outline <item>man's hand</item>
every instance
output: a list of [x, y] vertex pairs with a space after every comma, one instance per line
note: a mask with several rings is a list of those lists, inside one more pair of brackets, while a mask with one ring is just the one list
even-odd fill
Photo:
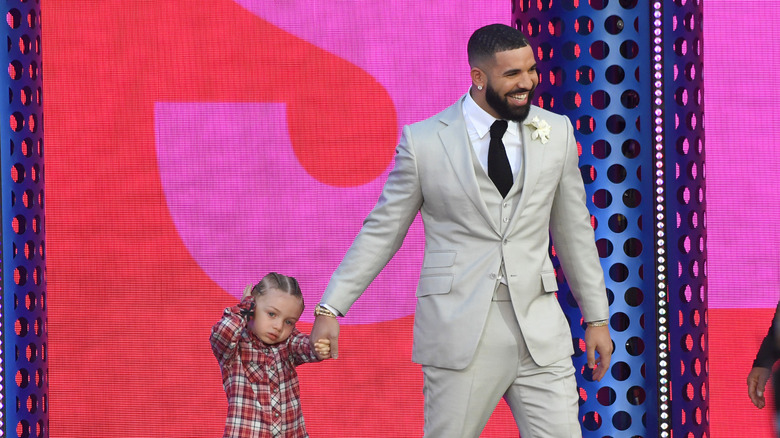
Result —
[[757, 408], [762, 409], [766, 403], [764, 395], [764, 392], [766, 385], [771, 373], [771, 369], [760, 367], [753, 367], [751, 370], [747, 378], [748, 394], [751, 401]]
[[[593, 327], [587, 326], [585, 333], [585, 340], [588, 366], [592, 371], [593, 380], [599, 381], [603, 378], [609, 368], [610, 364], [613, 347], [608, 326]], [[595, 355], [596, 351], [598, 354], [598, 359]]]
[[327, 340], [330, 344], [330, 357], [337, 360], [338, 354], [338, 338], [340, 327], [336, 317], [322, 315], [318, 315], [315, 319], [311, 334], [311, 339], [320, 340]]

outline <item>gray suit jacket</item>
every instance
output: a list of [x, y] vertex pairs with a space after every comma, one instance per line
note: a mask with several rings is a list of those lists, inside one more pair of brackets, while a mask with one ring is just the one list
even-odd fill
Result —
[[554, 293], [558, 288], [548, 249], [550, 233], [570, 287], [587, 321], [608, 319], [608, 306], [602, 270], [596, 248], [578, 162], [578, 154], [571, 124], [566, 117], [532, 106], [527, 122], [537, 116], [551, 125], [550, 138], [546, 144], [531, 139], [531, 128], [522, 125], [524, 172], [504, 200], [477, 162], [468, 138], [460, 100], [437, 115], [405, 128], [396, 152], [395, 163], [376, 205], [364, 222], [363, 227], [329, 282], [321, 301], [345, 314], [400, 247], [410, 225], [419, 211], [422, 217], [425, 233], [425, 254], [418, 286], [414, 330], [413, 360], [420, 364], [455, 369], [465, 368], [472, 359], [484, 327], [497, 279], [503, 262], [514, 309], [531, 355], [538, 365], [547, 365], [573, 354], [571, 331]]

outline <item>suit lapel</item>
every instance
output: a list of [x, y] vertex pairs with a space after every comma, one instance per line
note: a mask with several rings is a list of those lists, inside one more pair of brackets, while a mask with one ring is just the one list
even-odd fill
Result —
[[443, 112], [440, 119], [446, 126], [438, 132], [447, 155], [463, 190], [493, 230], [500, 234], [499, 227], [490, 214], [486, 204], [481, 195], [478, 182], [474, 170], [472, 156], [472, 146], [466, 134], [466, 128], [461, 106], [462, 102], [462, 97], [457, 103]]
[[[531, 132], [532, 128], [524, 123], [533, 119], [537, 113], [536, 109], [533, 105], [527, 118], [520, 126], [523, 143], [524, 176], [522, 190], [519, 201], [512, 216], [512, 223], [518, 215], [517, 213], [523, 210], [533, 192], [535, 185], [539, 178], [545, 152], [545, 148], [540, 141], [531, 139]], [[510, 222], [509, 227], [513, 226]]]

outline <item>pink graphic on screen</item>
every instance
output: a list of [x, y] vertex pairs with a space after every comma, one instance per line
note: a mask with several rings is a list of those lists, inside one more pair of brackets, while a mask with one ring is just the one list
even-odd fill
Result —
[[[236, 296], [262, 272], [275, 271], [294, 274], [301, 282], [306, 303], [316, 303], [364, 219], [377, 200], [390, 168], [369, 183], [348, 187], [333, 187], [302, 165], [290, 137], [294, 130], [313, 129], [305, 123], [291, 127], [285, 104], [276, 102], [239, 103], [159, 102], [155, 104], [155, 127], [159, 169], [168, 207], [181, 239], [205, 273], [226, 291]], [[336, 8], [332, 2], [278, 3], [245, 0], [237, 2], [261, 18], [353, 64], [372, 77], [388, 92], [396, 111], [398, 128], [438, 113], [464, 93], [470, 84], [465, 46], [472, 31], [479, 26], [496, 22], [509, 23], [508, 3], [491, 0], [467, 16], [450, 2], [410, 2], [388, 3], [340, 2]], [[411, 228], [403, 247], [357, 302], [344, 322], [348, 324], [363, 324], [396, 319], [414, 313], [416, 284], [425, 245], [419, 217]], [[438, 25], [421, 28], [418, 19]], [[303, 313], [302, 321], [312, 321], [310, 312]], [[327, 65], [322, 66], [322, 75], [331, 73]]]
[[761, 17], [761, 22], [776, 23], [780, 18], [780, 9], [758, 2], [740, 2], [738, 15], [732, 2], [708, 2], [705, 6], [705, 22], [704, 33], [705, 43], [718, 51], [704, 51], [706, 85], [705, 96], [708, 265], [709, 308], [775, 308], [780, 294], [780, 192], [778, 185], [780, 134], [780, 114], [777, 110], [776, 96], [780, 93], [780, 47], [774, 43], [759, 44], [759, 50], [746, 50], [746, 45], [734, 36], [749, 35], [752, 41], [770, 42], [776, 39], [774, 27], [757, 24], [756, 17]]

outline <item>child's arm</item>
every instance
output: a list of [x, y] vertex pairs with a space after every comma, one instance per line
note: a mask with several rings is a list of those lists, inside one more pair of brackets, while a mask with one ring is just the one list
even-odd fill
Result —
[[316, 353], [308, 335], [302, 333], [297, 329], [294, 330], [290, 337], [289, 344], [290, 351], [295, 361], [295, 365], [297, 366], [303, 363], [309, 362], [313, 362], [321, 360]]
[[251, 296], [245, 296], [239, 304], [225, 309], [221, 320], [215, 324], [212, 328], [210, 339], [213, 353], [221, 365], [228, 361], [237, 351], [238, 341], [244, 328], [247, 324], [248, 314], [252, 306], [253, 300]]

